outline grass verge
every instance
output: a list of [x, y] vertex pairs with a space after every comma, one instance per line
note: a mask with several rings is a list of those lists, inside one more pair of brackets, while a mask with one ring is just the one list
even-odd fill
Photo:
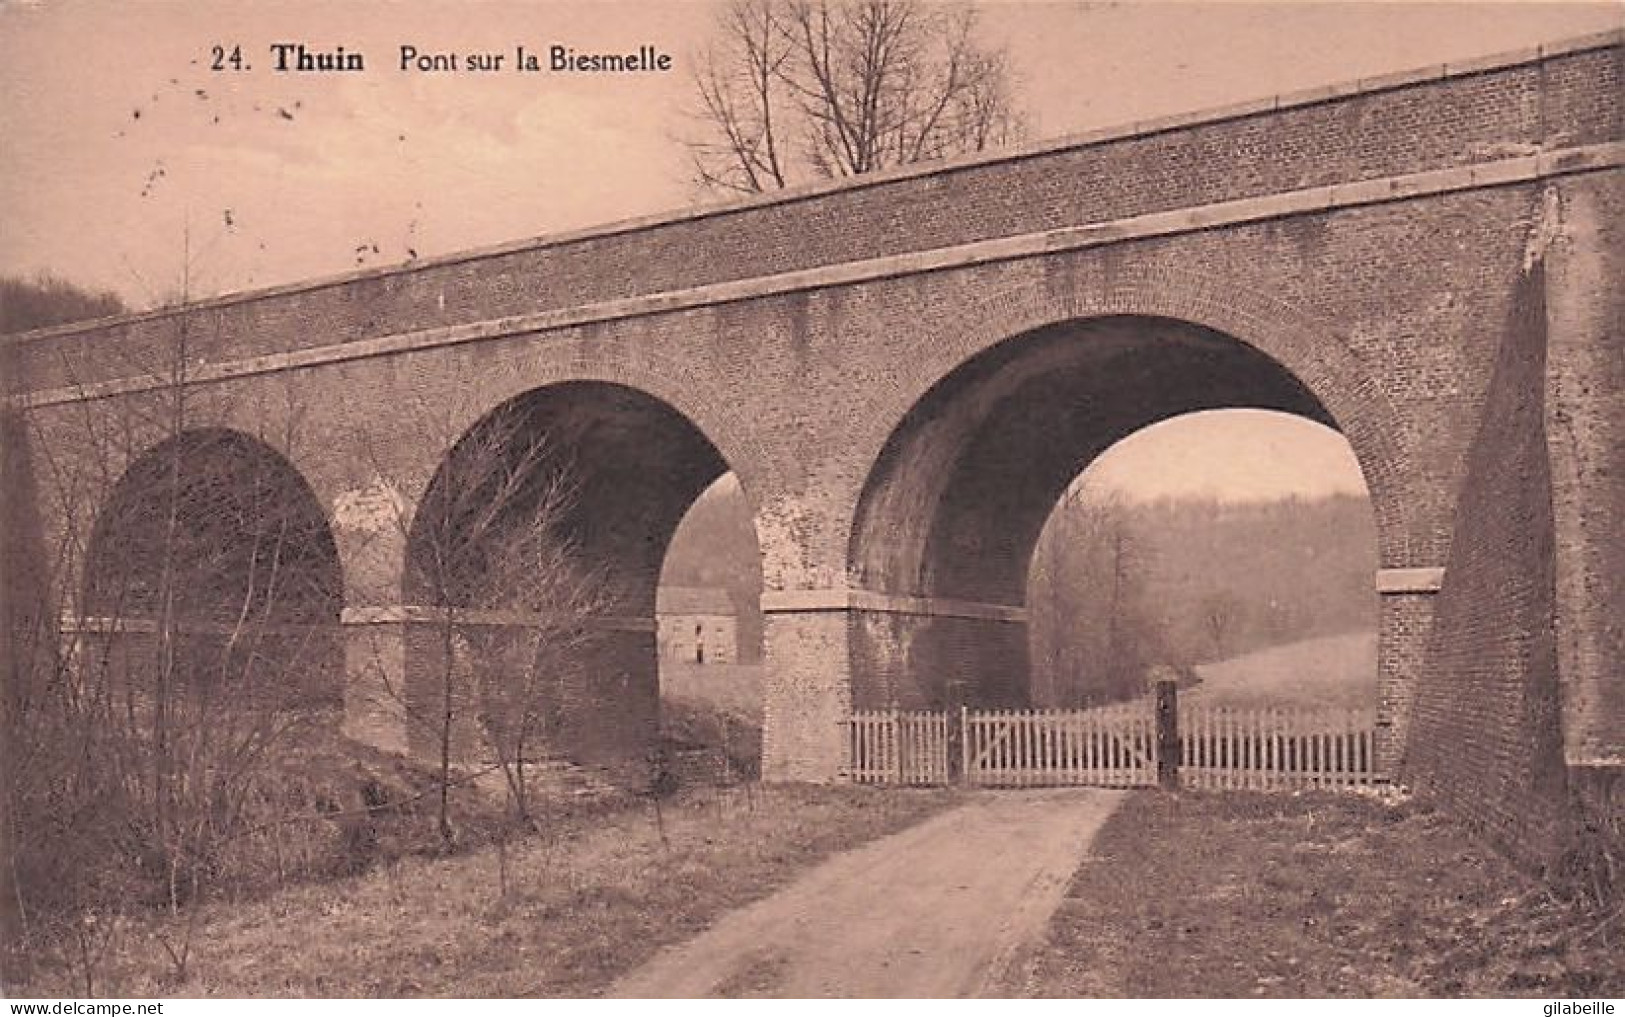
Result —
[[[127, 997], [174, 996], [285, 997], [328, 996], [590, 996], [664, 947], [692, 936], [721, 914], [770, 893], [828, 855], [895, 832], [955, 803], [951, 792], [885, 792], [853, 787], [744, 787], [688, 792], [664, 804], [659, 826], [651, 803], [637, 800], [552, 818], [544, 833], [511, 844], [504, 855], [492, 846], [449, 858], [404, 857], [359, 876], [291, 888], [252, 902], [202, 907], [185, 975], [178, 974], [163, 945], [178, 939], [178, 920], [147, 916], [122, 919], [115, 932], [100, 931], [94, 974], [97, 994]], [[81, 962], [67, 952], [34, 958], [6, 979], [8, 992], [24, 996], [76, 995], [82, 991]], [[508, 893], [499, 892], [505, 867]]]
[[1418, 806], [1353, 795], [1133, 794], [1106, 824], [1039, 946], [1021, 964], [1013, 994], [1073, 997], [1217, 997], [1618, 996], [1625, 993], [1625, 931], [1617, 914], [1592, 914], [1554, 896], [1444, 818]]

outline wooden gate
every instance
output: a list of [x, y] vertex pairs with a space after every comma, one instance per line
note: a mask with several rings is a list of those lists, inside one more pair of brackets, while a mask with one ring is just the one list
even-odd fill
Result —
[[1156, 786], [1158, 779], [1157, 729], [1152, 702], [1145, 700], [1097, 708], [1068, 710], [964, 710], [961, 714], [961, 776], [966, 785], [984, 787], [1091, 786], [1114, 787]]
[[849, 724], [849, 778], [856, 783], [928, 786], [947, 784], [949, 780], [949, 734], [947, 714], [940, 712], [913, 712], [883, 710], [853, 712]]

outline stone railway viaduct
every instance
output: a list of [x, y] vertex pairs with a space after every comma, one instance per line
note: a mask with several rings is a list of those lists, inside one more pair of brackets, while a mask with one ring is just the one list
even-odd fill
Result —
[[[600, 748], [637, 746], [658, 708], [652, 607], [665, 544], [694, 498], [726, 470], [737, 474], [755, 517], [764, 577], [767, 778], [830, 780], [844, 765], [840, 721], [850, 708], [1021, 702], [1025, 694], [1024, 588], [1031, 547], [1060, 493], [1097, 454], [1140, 428], [1178, 414], [1224, 406], [1281, 409], [1336, 427], [1350, 441], [1369, 487], [1379, 539], [1381, 765], [1515, 846], [1550, 845], [1582, 807], [1618, 809], [1625, 756], [1625, 310], [1622, 35], [1614, 34], [1103, 131], [1010, 154], [912, 168], [427, 261], [23, 336], [3, 346], [13, 440], [7, 506], [36, 525], [36, 548], [69, 546], [66, 587], [94, 620], [98, 555], [140, 542], [163, 512], [128, 504], [129, 477], [165, 460], [166, 440], [275, 475], [309, 523], [309, 569], [326, 580], [349, 731], [384, 747], [410, 741], [400, 706], [379, 689], [411, 687], [435, 662], [435, 605], [409, 579], [430, 491], [455, 444], [497, 414], [523, 421], [572, 462], [580, 487], [566, 526], [615, 590], [590, 676]], [[187, 433], [167, 437], [161, 422], [180, 378], [192, 408]]]

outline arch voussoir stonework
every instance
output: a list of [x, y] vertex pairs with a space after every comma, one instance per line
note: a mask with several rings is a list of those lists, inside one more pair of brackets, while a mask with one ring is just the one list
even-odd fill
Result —
[[[1122, 315], [1168, 318], [1219, 331], [1273, 359], [1302, 382], [1325, 407], [1354, 450], [1369, 491], [1377, 524], [1380, 564], [1385, 568], [1432, 567], [1436, 561], [1415, 559], [1416, 550], [1430, 545], [1425, 531], [1432, 521], [1414, 518], [1404, 497], [1412, 461], [1405, 421], [1377, 380], [1379, 375], [1332, 325], [1234, 278], [1116, 267], [1107, 275], [1076, 270], [1065, 273], [1065, 286], [1056, 284], [1063, 270], [1050, 266], [1041, 282], [1020, 281], [967, 303], [954, 314], [954, 327], [929, 346], [932, 356], [915, 359], [896, 381], [897, 400], [890, 411], [864, 420], [856, 445], [878, 455], [907, 413], [938, 383], [967, 361], [1014, 336], [1066, 321]], [[855, 537], [857, 497], [846, 530]]]
[[[893, 705], [935, 707], [944, 690], [914, 685], [908, 674], [923, 658], [932, 672], [958, 667], [1026, 670], [1023, 619], [959, 616], [935, 600], [907, 604], [913, 589], [866, 589], [872, 573], [865, 559], [871, 528], [891, 525], [887, 509], [874, 514], [864, 508], [872, 486], [879, 482], [893, 441], [921, 405], [956, 371], [1009, 340], [1056, 325], [1115, 317], [1168, 320], [1224, 335], [1275, 363], [1314, 399], [1350, 443], [1364, 476], [1376, 521], [1379, 568], [1430, 568], [1439, 523], [1405, 495], [1415, 482], [1407, 421], [1381, 384], [1381, 375], [1332, 323], [1266, 293], [1244, 274], [1206, 275], [1118, 258], [1084, 257], [1009, 264], [1002, 280], [978, 279], [978, 286], [966, 286], [938, 334], [911, 345], [922, 354], [901, 364], [873, 411], [852, 423], [852, 455], [868, 465], [854, 472], [855, 488], [843, 493], [846, 579], [843, 589], [808, 592], [773, 609], [788, 632], [798, 624], [829, 646], [842, 643], [851, 657], [842, 667], [814, 669], [839, 701], [857, 707]], [[1403, 741], [1414, 646], [1432, 607], [1429, 593], [1384, 595], [1379, 624], [1379, 766], [1391, 770]], [[803, 752], [821, 740], [816, 731], [770, 733], [769, 756]], [[792, 704], [806, 711], [805, 696], [786, 695], [786, 708], [768, 716], [796, 726]], [[768, 759], [768, 770], [793, 767], [793, 759]], [[837, 759], [838, 749], [820, 753]]]
[[[507, 360], [500, 371], [485, 373], [474, 379], [444, 446], [437, 450], [432, 462], [440, 463], [456, 441], [492, 410], [523, 394], [556, 385], [578, 382], [600, 382], [629, 388], [668, 405], [711, 442], [737, 477], [754, 514], [756, 490], [772, 465], [739, 409], [740, 400], [732, 399], [709, 376], [696, 370], [693, 365], [650, 348], [650, 344], [594, 341], [601, 326], [571, 329], [561, 334], [533, 334], [515, 337], [514, 342], [574, 343], [570, 356], [537, 356]], [[416, 478], [421, 485], [410, 494], [415, 505], [434, 476], [432, 466]]]

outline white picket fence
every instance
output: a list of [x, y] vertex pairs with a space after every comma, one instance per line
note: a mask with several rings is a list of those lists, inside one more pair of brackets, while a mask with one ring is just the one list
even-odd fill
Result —
[[[960, 710], [955, 725], [946, 711], [856, 711], [847, 722], [850, 755], [847, 776], [856, 783], [913, 786], [945, 785], [955, 780], [970, 787], [1025, 787], [1058, 786], [1149, 787], [1159, 782], [1159, 737], [1175, 733], [1160, 731], [1153, 697], [1138, 701], [1088, 709]], [[1368, 716], [1356, 711], [1264, 708], [1246, 709], [1189, 702], [1177, 704], [1178, 785], [1193, 789], [1259, 790], [1340, 789], [1364, 787], [1376, 783], [1374, 733]]]
[[1260, 790], [1339, 789], [1369, 786], [1375, 782], [1373, 728], [1368, 716], [1359, 712], [1321, 709], [1239, 708], [1187, 702], [1179, 706], [1179, 733], [1182, 750], [1180, 765], [1181, 784], [1186, 788]]
[[849, 721], [850, 757], [849, 778], [856, 783], [913, 786], [943, 785], [949, 782], [949, 739], [947, 714], [940, 712], [914, 712], [884, 710], [855, 712]]

